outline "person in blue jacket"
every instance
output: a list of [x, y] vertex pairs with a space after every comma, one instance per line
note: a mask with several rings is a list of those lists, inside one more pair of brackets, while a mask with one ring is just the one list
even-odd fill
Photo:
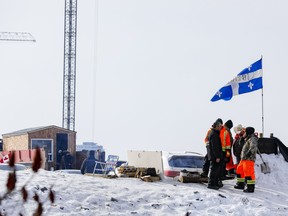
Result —
[[91, 150], [89, 153], [89, 155], [83, 162], [81, 166], [81, 170], [80, 168], [82, 174], [89, 173], [93, 173], [95, 165], [95, 164], [97, 160], [95, 157], [95, 151]]

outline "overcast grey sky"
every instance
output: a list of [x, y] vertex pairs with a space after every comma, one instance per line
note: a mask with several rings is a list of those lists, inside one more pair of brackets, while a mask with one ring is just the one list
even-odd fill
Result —
[[[209, 102], [217, 91], [246, 67], [263, 57], [264, 113], [264, 136], [273, 133], [287, 145], [288, 139], [286, 129], [288, 104], [287, 100], [288, 18], [288, 1], [284, 0], [269, 1], [265, 0], [243, 1], [219, 0], [144, 0], [78, 0], [77, 76], [76, 83], [76, 120], [77, 144], [87, 141], [93, 141], [105, 147], [107, 154], [119, 154], [121, 158], [126, 159], [128, 150], [143, 150], [194, 151], [205, 153], [203, 139], [209, 127], [220, 116], [224, 122], [230, 118], [236, 125], [253, 126], [257, 131], [262, 132], [262, 103], [261, 90], [234, 97], [229, 101]], [[36, 39], [37, 43], [0, 42], [1, 105], [0, 120], [0, 134], [31, 127], [52, 125], [62, 126], [64, 8], [65, 0], [0, 0], [0, 31], [21, 31], [30, 32]]]

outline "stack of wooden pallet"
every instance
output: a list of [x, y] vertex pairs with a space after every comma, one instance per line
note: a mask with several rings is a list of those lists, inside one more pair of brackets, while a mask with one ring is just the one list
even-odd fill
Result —
[[137, 167], [125, 165], [126, 166], [121, 166], [117, 168], [117, 175], [120, 177], [132, 177], [139, 178], [144, 181], [150, 182], [159, 181], [161, 180], [160, 176], [156, 174], [155, 168], [149, 168]]
[[137, 169], [135, 168], [137, 167], [132, 166], [124, 165], [126, 166], [121, 166], [117, 168], [117, 175], [120, 177], [135, 177]]

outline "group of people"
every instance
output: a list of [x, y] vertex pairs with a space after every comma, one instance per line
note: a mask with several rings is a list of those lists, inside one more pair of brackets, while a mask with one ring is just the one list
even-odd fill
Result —
[[[218, 118], [208, 131], [204, 140], [207, 149], [207, 153], [204, 160], [203, 171], [201, 174], [202, 177], [208, 177], [208, 188], [217, 190], [223, 186], [222, 180], [226, 179], [228, 174], [234, 174], [236, 169], [237, 182], [234, 188], [241, 189], [245, 192], [251, 193], [254, 192], [255, 186], [255, 177], [254, 162], [255, 164], [258, 142], [258, 138], [253, 127], [248, 127], [244, 128], [240, 123], [238, 126], [234, 127], [235, 137], [233, 138], [231, 131], [233, 123], [230, 119], [223, 124], [222, 118]], [[233, 163], [232, 151], [236, 159]]]
[[70, 152], [66, 150], [60, 150], [58, 151], [58, 155], [57, 168], [55, 169], [72, 169], [74, 161], [74, 158]]

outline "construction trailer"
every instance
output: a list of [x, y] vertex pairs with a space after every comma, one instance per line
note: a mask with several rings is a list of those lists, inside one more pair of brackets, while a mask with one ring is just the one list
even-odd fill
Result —
[[[2, 134], [3, 142], [3, 151], [27, 150], [31, 149], [35, 149], [37, 147], [45, 149], [45, 155], [46, 159], [45, 164], [45, 169], [50, 170], [60, 169], [62, 157], [64, 152], [70, 152], [75, 159], [76, 152], [76, 132], [60, 127], [53, 125], [49, 126], [39, 127], [25, 129], [16, 131], [10, 133]], [[26, 158], [29, 160], [32, 158]], [[23, 158], [23, 163], [25, 160]]]

